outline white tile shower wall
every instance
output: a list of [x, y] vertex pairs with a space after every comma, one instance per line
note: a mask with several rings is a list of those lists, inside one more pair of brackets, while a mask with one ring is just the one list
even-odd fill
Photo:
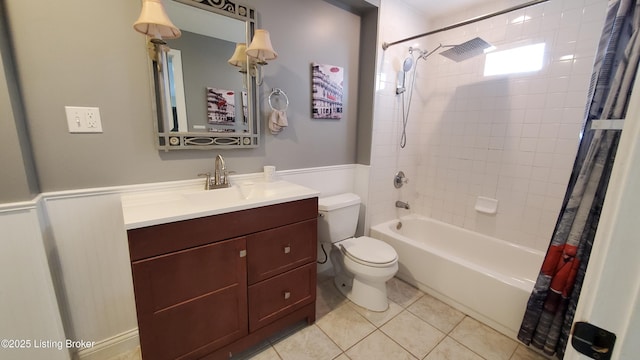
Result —
[[[556, 0], [418, 40], [432, 49], [438, 44], [457, 44], [479, 36], [503, 50], [542, 42], [546, 43], [543, 69], [538, 72], [503, 76], [484, 77], [484, 56], [457, 63], [435, 54], [419, 65], [409, 124], [409, 144], [405, 150], [397, 147], [401, 118], [401, 98], [394, 93], [396, 73], [412, 42], [391, 47], [383, 53], [378, 84], [372, 166], [371, 224], [396, 217], [399, 211], [392, 206], [397, 197], [409, 198], [416, 212], [495, 237], [541, 250], [546, 249], [560, 208], [577, 149], [593, 60], [601, 30], [607, 0]], [[387, 0], [382, 3], [381, 26], [381, 41], [389, 41], [423, 32], [426, 26], [424, 19], [400, 0]], [[412, 186], [402, 192], [389, 187], [389, 172], [407, 166]], [[473, 209], [477, 195], [499, 199], [498, 215], [492, 216], [479, 214]], [[433, 22], [444, 25], [485, 13], [481, 11], [453, 15]], [[496, 2], [495, 10], [509, 6], [504, 2]], [[524, 15], [526, 21], [514, 21]]]
[[[416, 119], [409, 119], [407, 126], [407, 140], [405, 149], [400, 147], [403, 120], [403, 96], [395, 94], [397, 74], [402, 67], [402, 63], [408, 55], [409, 46], [426, 49], [426, 41], [422, 40], [397, 45], [379, 53], [374, 119], [369, 191], [368, 224], [376, 224], [399, 216], [408, 211], [394, 207], [395, 201], [400, 200], [409, 202], [410, 206], [414, 206], [416, 188], [420, 125]], [[426, 16], [400, 0], [383, 0], [380, 9], [380, 40], [389, 42], [422, 32], [427, 28]], [[423, 112], [424, 90], [420, 85], [415, 87], [410, 114], [419, 114]], [[403, 170], [409, 180], [408, 184], [399, 189], [393, 187], [393, 177], [398, 170]], [[420, 61], [413, 66], [418, 68], [418, 77], [425, 71], [424, 62]], [[404, 108], [409, 106], [408, 91], [404, 95]], [[407, 76], [407, 89], [410, 88], [411, 76]]]
[[[419, 166], [418, 212], [476, 231], [541, 250], [547, 247], [560, 209], [577, 150], [593, 61], [607, 1], [587, 2], [581, 0], [548, 2], [435, 36], [432, 43], [456, 44], [480, 36], [501, 50], [545, 42], [544, 66], [540, 71], [515, 75], [484, 77], [484, 56], [460, 63], [456, 63], [442, 57], [434, 57], [428, 71], [431, 85], [421, 132], [422, 146]], [[473, 209], [477, 195], [499, 199], [499, 210], [496, 216], [480, 214]]]

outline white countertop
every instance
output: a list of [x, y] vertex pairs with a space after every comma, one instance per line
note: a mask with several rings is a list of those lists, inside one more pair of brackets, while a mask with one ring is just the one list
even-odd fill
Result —
[[124, 194], [121, 198], [125, 226], [127, 230], [225, 213], [316, 197], [320, 194], [319, 191], [285, 181], [264, 182], [260, 181], [246, 181], [235, 184], [228, 188], [208, 190], [193, 188]]

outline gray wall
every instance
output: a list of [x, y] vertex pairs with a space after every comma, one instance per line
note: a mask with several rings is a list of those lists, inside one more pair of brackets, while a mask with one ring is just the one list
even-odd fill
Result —
[[17, 201], [30, 199], [39, 191], [30, 149], [30, 143], [24, 119], [24, 113], [18, 86], [15, 77], [15, 68], [11, 54], [11, 48], [5, 15], [4, 3], [0, 1], [0, 170], [0, 203]]
[[374, 108], [376, 68], [375, 60], [377, 59], [378, 46], [377, 42], [378, 12], [378, 8], [370, 8], [362, 11], [361, 18], [360, 63], [360, 71], [359, 80], [360, 95], [358, 99], [358, 112], [357, 159], [357, 163], [361, 164], [370, 165], [371, 154]]
[[[136, 0], [40, 2], [37, 6], [21, 0], [5, 0], [13, 39], [16, 62], [41, 191], [49, 191], [163, 181], [195, 178], [197, 173], [212, 170], [215, 151], [158, 152], [154, 144], [149, 66], [144, 37], [131, 29], [142, 5]], [[288, 93], [291, 104], [288, 113], [290, 127], [276, 137], [265, 133], [267, 102], [262, 100], [262, 145], [256, 149], [223, 151], [229, 168], [240, 173], [257, 172], [266, 164], [276, 165], [278, 170], [352, 163], [356, 160], [360, 17], [341, 8], [320, 0], [253, 0], [248, 2], [258, 10], [258, 26], [268, 29], [279, 58], [265, 67], [264, 83], [259, 91], [264, 98], [276, 86]], [[313, 61], [345, 67], [345, 117], [340, 121], [311, 119], [311, 65]], [[104, 130], [102, 134], [68, 134], [64, 110], [65, 105], [99, 107]]]

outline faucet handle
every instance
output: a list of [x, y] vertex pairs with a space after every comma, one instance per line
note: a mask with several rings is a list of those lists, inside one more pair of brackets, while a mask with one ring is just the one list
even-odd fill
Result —
[[209, 190], [210, 189], [211, 181], [211, 173], [209, 172], [205, 173], [202, 173], [198, 174], [198, 177], [206, 177], [205, 188], [205, 190]]
[[408, 183], [409, 181], [406, 177], [403, 171], [399, 171], [395, 174], [394, 179], [394, 187], [398, 189], [402, 187], [403, 185]]
[[230, 174], [234, 174], [237, 172], [235, 171], [231, 171], [224, 169], [223, 174], [223, 179], [222, 184], [225, 185], [230, 186], [229, 177]]

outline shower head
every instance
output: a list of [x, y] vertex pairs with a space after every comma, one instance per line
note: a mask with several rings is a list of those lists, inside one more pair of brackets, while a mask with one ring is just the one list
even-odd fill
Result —
[[440, 55], [444, 56], [454, 61], [459, 62], [466, 60], [479, 55], [483, 54], [485, 50], [492, 47], [492, 45], [480, 38], [478, 37], [458, 45], [450, 46], [451, 48], [440, 53]]

